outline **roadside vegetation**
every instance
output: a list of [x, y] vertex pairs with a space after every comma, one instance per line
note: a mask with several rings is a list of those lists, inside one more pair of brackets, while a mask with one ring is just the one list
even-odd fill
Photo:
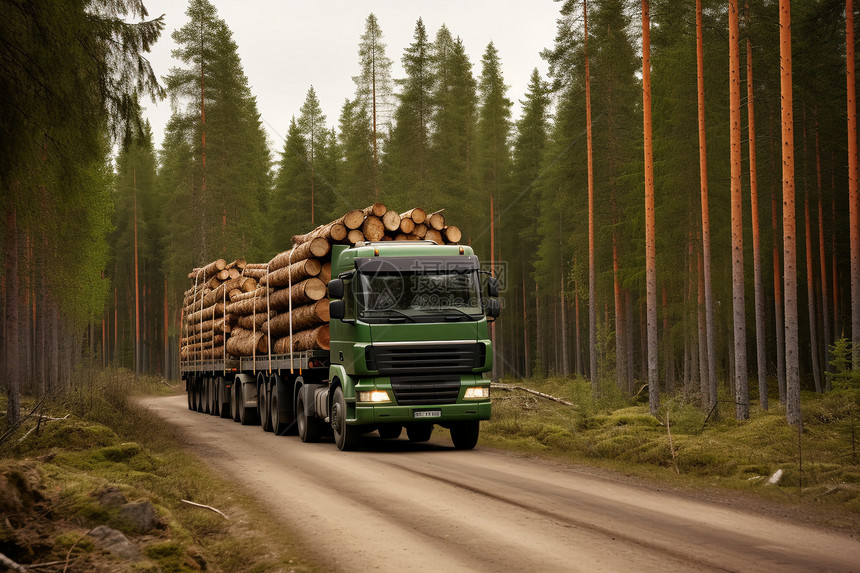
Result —
[[747, 421], [736, 421], [730, 389], [723, 389], [716, 412], [703, 411], [698, 399], [679, 394], [665, 396], [657, 417], [649, 415], [647, 387], [632, 399], [618, 390], [613, 381], [606, 383], [595, 397], [589, 380], [554, 378], [507, 381], [575, 404], [567, 406], [521, 390], [494, 390], [493, 418], [482, 426], [482, 444], [602, 467], [628, 475], [658, 480], [682, 487], [719, 486], [794, 505], [815, 505], [834, 511], [830, 525], [841, 526], [856, 522], [860, 509], [860, 379], [850, 371], [850, 355], [837, 351], [830, 376], [834, 391], [823, 394], [809, 392], [802, 394], [802, 431], [786, 422], [784, 409], [772, 398], [769, 411], [762, 411], [754, 401]]
[[[21, 565], [40, 565], [39, 571], [98, 572], [131, 571], [174, 572], [197, 571], [312, 571], [312, 567], [298, 560], [285, 535], [264, 517], [258, 502], [245, 497], [240, 488], [214, 475], [204, 464], [182, 449], [180, 437], [170, 426], [132, 402], [135, 394], [177, 393], [181, 389], [155, 377], [136, 377], [126, 370], [78, 372], [70, 390], [40, 404], [24, 402], [24, 411], [33, 413], [15, 432], [3, 434], [0, 456], [0, 553]], [[190, 505], [182, 499], [213, 508]]]

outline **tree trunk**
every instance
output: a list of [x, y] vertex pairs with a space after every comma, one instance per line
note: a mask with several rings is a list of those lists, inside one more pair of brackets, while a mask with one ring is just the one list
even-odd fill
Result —
[[822, 391], [819, 357], [814, 286], [814, 273], [813, 262], [810, 213], [808, 192], [804, 199], [805, 231], [806, 261], [808, 311], [809, 319], [811, 364], [816, 392], [821, 393]]
[[613, 275], [615, 322], [615, 342], [616, 364], [616, 383], [618, 387], [622, 389], [626, 386], [625, 382], [626, 376], [624, 345], [624, 326], [622, 294], [621, 290], [618, 255], [618, 248], [617, 244], [618, 240], [616, 228], [613, 224]]
[[[766, 345], [766, 328], [761, 260], [757, 181], [756, 140], [754, 105], [754, 94], [752, 52], [752, 45], [748, 34], [746, 43], [747, 59], [747, 101], [749, 156], [750, 204], [752, 227], [754, 275], [756, 342], [757, 371], [760, 408], [767, 411], [769, 406], [768, 399]], [[747, 29], [751, 28], [750, 23], [749, 4], [747, 0], [745, 10]]]
[[[771, 211], [772, 215], [773, 257], [774, 299], [777, 369], [778, 390], [780, 403], [784, 405], [786, 396], [785, 359], [785, 345], [784, 308], [782, 292], [782, 277], [780, 261], [780, 252], [778, 220], [779, 220], [776, 188], [771, 184]], [[773, 163], [775, 155], [773, 129], [773, 114], [771, 109], [769, 124], [771, 147], [771, 172], [776, 171]]]
[[[322, 349], [326, 350], [330, 349], [330, 338], [329, 325], [325, 324], [313, 329], [301, 331], [293, 334], [292, 341], [292, 351], [298, 351], [317, 349]], [[290, 353], [290, 337], [285, 337], [276, 341], [273, 347], [273, 352], [279, 354]]]
[[703, 271], [705, 308], [706, 337], [703, 342], [707, 350], [708, 385], [707, 398], [708, 411], [713, 411], [717, 405], [716, 346], [714, 313], [711, 274], [711, 259], [707, 172], [706, 149], [704, 82], [703, 32], [701, 0], [696, 0], [697, 51], [697, 74], [699, 151], [702, 229]]
[[592, 389], [595, 394], [599, 391], [599, 382], [596, 341], [597, 337], [595, 257], [594, 216], [594, 186], [593, 163], [593, 146], [591, 112], [590, 75], [590, 68], [588, 48], [588, 37], [587, 14], [588, 1], [583, 0], [585, 83], [587, 166], [588, 194], [588, 224], [589, 246], [589, 374], [592, 384]]
[[321, 262], [317, 259], [313, 258], [309, 258], [300, 261], [272, 272], [260, 279], [259, 285], [275, 288], [279, 288], [286, 287], [291, 284], [295, 284], [308, 278], [318, 276], [321, 270], [322, 266]]
[[[824, 341], [824, 370], [829, 372], [829, 346], [833, 341], [831, 334], [829, 315], [830, 309], [829, 305], [827, 280], [827, 268], [825, 242], [825, 234], [823, 208], [823, 195], [819, 137], [819, 128], [816, 108], [815, 133], [816, 159], [818, 214], [819, 256], [821, 291], [821, 310], [820, 315], [822, 320]], [[826, 377], [825, 390], [830, 390], [830, 379]]]
[[[796, 279], [794, 154], [792, 74], [791, 63], [791, 41], [790, 0], [780, 0], [780, 53], [781, 73], [783, 188], [783, 242], [785, 273], [784, 278], [785, 307], [786, 409], [787, 421], [793, 425], [801, 425], [798, 341], [797, 291]], [[853, 47], [853, 42], [848, 44]]]
[[6, 418], [7, 427], [11, 427], [18, 423], [20, 412], [19, 342], [19, 332], [18, 269], [18, 242], [17, 213], [15, 205], [11, 201], [6, 214], [5, 261], [6, 292], [5, 311], [5, 322], [6, 330], [4, 334], [6, 351], [5, 355], [7, 403]]
[[294, 249], [282, 252], [269, 261], [268, 269], [270, 273], [281, 268], [286, 267], [293, 263], [310, 258], [320, 258], [325, 256], [331, 251], [331, 244], [324, 238], [320, 237], [316, 237], [295, 247]]
[[645, 184], [646, 253], [647, 323], [649, 407], [651, 415], [656, 416], [659, 408], [657, 317], [656, 243], [655, 232], [655, 212], [651, 110], [650, 57], [650, 20], [648, 0], [642, 0], [643, 104]]
[[313, 303], [295, 308], [291, 313], [281, 313], [260, 326], [261, 330], [275, 339], [277, 339], [289, 334], [291, 321], [293, 333], [315, 327], [320, 324], [326, 323], [330, 320], [328, 299], [322, 299]]
[[855, 61], [854, 26], [853, 0], [846, 0], [846, 41], [848, 144], [849, 193], [850, 257], [851, 289], [852, 340], [852, 360], [853, 370], [860, 370], [860, 195], [858, 195], [858, 166]]
[[742, 202], [743, 202], [741, 180], [742, 174], [740, 88], [739, 37], [739, 23], [738, 0], [729, 0], [730, 101], [731, 153], [731, 209], [732, 231], [732, 278], [733, 322], [735, 366], [734, 377], [736, 413], [737, 420], [743, 420], [749, 418], [749, 406], [746, 349], [743, 235]]

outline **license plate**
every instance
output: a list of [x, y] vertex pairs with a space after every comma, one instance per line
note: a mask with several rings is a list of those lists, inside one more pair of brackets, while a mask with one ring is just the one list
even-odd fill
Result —
[[418, 411], [414, 411], [414, 418], [434, 418], [441, 417], [441, 410], [422, 410]]

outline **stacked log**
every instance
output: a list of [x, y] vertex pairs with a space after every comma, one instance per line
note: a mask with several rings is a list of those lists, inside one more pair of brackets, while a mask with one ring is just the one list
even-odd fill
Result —
[[256, 279], [242, 276], [247, 266], [246, 261], [238, 260], [228, 263], [223, 259], [219, 259], [194, 270], [187, 276], [193, 281], [193, 285], [185, 294], [183, 305], [182, 332], [180, 342], [180, 355], [183, 360], [197, 360], [223, 358], [227, 355], [225, 345], [233, 328], [232, 320], [227, 313], [228, 305], [233, 295], [257, 289]]
[[330, 346], [328, 284], [331, 278], [331, 251], [333, 245], [380, 241], [430, 240], [440, 244], [458, 244], [462, 234], [454, 225], [447, 225], [441, 210], [430, 214], [419, 206], [402, 213], [389, 209], [382, 203], [376, 203], [366, 208], [352, 210], [335, 220], [320, 226], [305, 234], [292, 236], [292, 249], [281, 252], [266, 263], [248, 263], [243, 260], [228, 263], [221, 258], [195, 270], [188, 275], [195, 285], [184, 294], [184, 329], [181, 352], [182, 359], [196, 359], [253, 356], [319, 349], [327, 350]]

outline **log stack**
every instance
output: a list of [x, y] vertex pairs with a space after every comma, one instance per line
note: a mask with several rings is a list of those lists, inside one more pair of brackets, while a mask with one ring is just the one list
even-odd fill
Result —
[[334, 244], [354, 245], [363, 241], [432, 240], [439, 244], [458, 244], [462, 235], [457, 227], [446, 224], [442, 210], [429, 214], [419, 206], [401, 214], [376, 203], [366, 208], [351, 210], [339, 218], [302, 235], [292, 236], [292, 248], [278, 254], [267, 263], [226, 262], [221, 258], [188, 274], [195, 285], [185, 293], [181, 356], [183, 360], [192, 360], [277, 354], [316, 349], [329, 349], [329, 302], [327, 296], [327, 284], [331, 278], [331, 251]]

